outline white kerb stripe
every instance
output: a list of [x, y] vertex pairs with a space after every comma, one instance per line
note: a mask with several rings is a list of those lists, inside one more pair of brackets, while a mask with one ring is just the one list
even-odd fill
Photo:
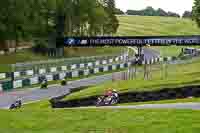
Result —
[[99, 68], [95, 68], [94, 71], [94, 73], [99, 73]]
[[56, 67], [52, 67], [50, 71], [52, 72], [56, 72], [57, 70], [57, 68]]
[[39, 81], [38, 77], [32, 77], [34, 78], [30, 78], [30, 83], [31, 85], [36, 84], [40, 83], [39, 82]]
[[46, 75], [47, 82], [48, 81], [53, 81], [53, 75]]
[[61, 66], [62, 71], [66, 71], [67, 70], [67, 66]]
[[46, 69], [40, 69], [39, 72], [39, 74], [43, 74], [46, 73]]
[[0, 73], [0, 79], [5, 79], [6, 78], [6, 74], [4, 73]]
[[72, 73], [72, 77], [78, 77], [79, 76], [78, 71], [73, 71]]
[[34, 75], [34, 71], [32, 70], [28, 70], [27, 72], [26, 70], [26, 75], [30, 76]]
[[71, 69], [76, 69], [77, 67], [77, 65], [75, 64], [73, 65], [71, 65]]
[[80, 64], [80, 68], [84, 68], [85, 65], [84, 64]]

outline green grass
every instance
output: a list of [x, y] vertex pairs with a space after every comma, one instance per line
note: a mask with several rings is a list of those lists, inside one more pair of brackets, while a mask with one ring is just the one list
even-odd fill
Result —
[[[50, 59], [54, 59], [56, 58], [45, 56], [47, 55], [36, 54], [34, 53], [30, 50], [19, 50], [18, 52], [9, 54], [10, 55], [0, 55], [0, 72], [8, 72], [12, 70], [11, 66], [8, 64], [12, 64], [26, 62], [37, 61]], [[96, 48], [65, 48], [65, 53], [64, 57], [66, 58], [79, 57], [98, 56], [116, 55], [118, 55], [122, 53], [124, 49], [125, 48], [119, 47], [108, 47], [102, 48], [98, 47]]]
[[147, 35], [145, 36], [152, 35], [158, 36], [163, 35], [198, 35], [200, 32], [200, 30], [195, 22], [189, 19], [185, 19], [170, 17], [149, 16], [118, 16], [119, 21], [120, 25], [118, 30], [117, 35], [122, 36], [142, 36]]
[[199, 133], [200, 126], [199, 124], [200, 114], [199, 116], [200, 111], [184, 110], [144, 110], [122, 109], [100, 109], [78, 110], [67, 110], [59, 109], [55, 110], [47, 108], [48, 109], [38, 108], [39, 107], [34, 108], [35, 104], [31, 107], [26, 107], [18, 111], [8, 111], [0, 110], [0, 115], [1, 119], [0, 124], [0, 132], [3, 133], [66, 133], [161, 133]]
[[92, 56], [110, 55], [117, 55], [122, 52], [124, 52], [122, 51], [126, 48], [122, 47], [94, 47], [96, 48], [92, 47], [88, 48], [84, 47], [78, 47], [76, 48], [65, 48], [65, 57], [77, 57]]
[[[182, 50], [182, 48], [185, 48], [189, 46], [173, 46], [175, 45], [171, 46], [152, 46], [147, 48], [150, 48], [159, 52], [162, 57], [166, 57], [171, 56], [169, 57], [175, 56], [177, 56], [175, 57], [179, 56]], [[198, 48], [199, 50], [200, 46], [190, 46], [190, 47], [194, 48]]]
[[12, 53], [8, 55], [0, 55], [0, 72], [8, 72], [12, 70], [10, 69], [12, 69], [10, 65], [7, 64], [14, 64], [18, 62], [34, 61], [41, 60], [45, 60], [49, 58], [46, 56], [45, 56], [38, 54], [34, 54], [32, 51], [28, 50], [21, 50], [16, 53]]
[[[143, 75], [142, 71], [138, 76], [137, 79], [125, 81], [111, 82], [111, 81], [101, 85], [93, 87], [88, 88], [79, 92], [74, 93], [66, 97], [64, 100], [67, 100], [76, 99], [88, 97], [96, 95], [102, 95], [105, 90], [106, 89], [111, 87], [116, 89], [121, 93], [125, 92], [146, 91], [151, 91], [160, 89], [165, 88], [172, 88], [181, 87], [189, 85], [199, 85], [200, 83], [200, 74], [199, 70], [200, 64], [200, 60], [197, 60], [192, 63], [184, 64], [172, 65], [168, 65], [165, 69], [160, 65], [155, 65], [151, 67], [157, 68], [154, 71], [152, 68], [152, 76], [151, 80], [145, 80], [143, 79]], [[168, 75], [168, 77], [164, 76], [166, 71]]]
[[184, 46], [153, 46], [151, 47], [150, 48], [155, 50], [159, 52], [162, 57], [175, 56], [177, 57], [177, 55], [178, 57], [181, 52], [182, 48], [184, 48]]
[[8, 55], [0, 55], [0, 64], [13, 64], [17, 62], [33, 61], [41, 60], [45, 60], [49, 58], [46, 56], [41, 55], [39, 54], [35, 54], [30, 50], [21, 50], [16, 53], [12, 53]]

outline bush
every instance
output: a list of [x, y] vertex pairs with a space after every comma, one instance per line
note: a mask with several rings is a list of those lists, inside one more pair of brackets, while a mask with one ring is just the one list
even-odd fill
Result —
[[46, 54], [48, 49], [48, 46], [46, 41], [44, 40], [37, 40], [33, 41], [35, 42], [33, 47], [33, 51], [36, 53]]
[[183, 55], [185, 56], [181, 56], [180, 59], [183, 60], [191, 59], [191, 56], [189, 55]]
[[47, 88], [47, 84], [41, 84], [41, 88]]
[[176, 56], [172, 56], [172, 59], [173, 61], [178, 59], [177, 58]]
[[62, 80], [61, 82], [61, 86], [62, 84], [63, 86], [67, 84], [66, 80]]
[[163, 58], [164, 61], [168, 61], [168, 58], [166, 57]]

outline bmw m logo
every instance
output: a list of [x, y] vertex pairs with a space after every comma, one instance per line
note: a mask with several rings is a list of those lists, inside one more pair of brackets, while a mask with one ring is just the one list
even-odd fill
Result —
[[71, 45], [75, 44], [75, 39], [71, 38], [70, 37], [67, 41], [67, 44]]

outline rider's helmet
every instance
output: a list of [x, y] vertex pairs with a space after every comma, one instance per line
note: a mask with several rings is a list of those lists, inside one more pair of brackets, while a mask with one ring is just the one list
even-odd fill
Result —
[[22, 98], [21, 97], [16, 100], [18, 101], [22, 101]]
[[117, 93], [117, 90], [115, 89], [113, 89], [113, 92]]
[[112, 90], [113, 89], [110, 88], [106, 89], [105, 94], [105, 95], [110, 96], [112, 94]]

